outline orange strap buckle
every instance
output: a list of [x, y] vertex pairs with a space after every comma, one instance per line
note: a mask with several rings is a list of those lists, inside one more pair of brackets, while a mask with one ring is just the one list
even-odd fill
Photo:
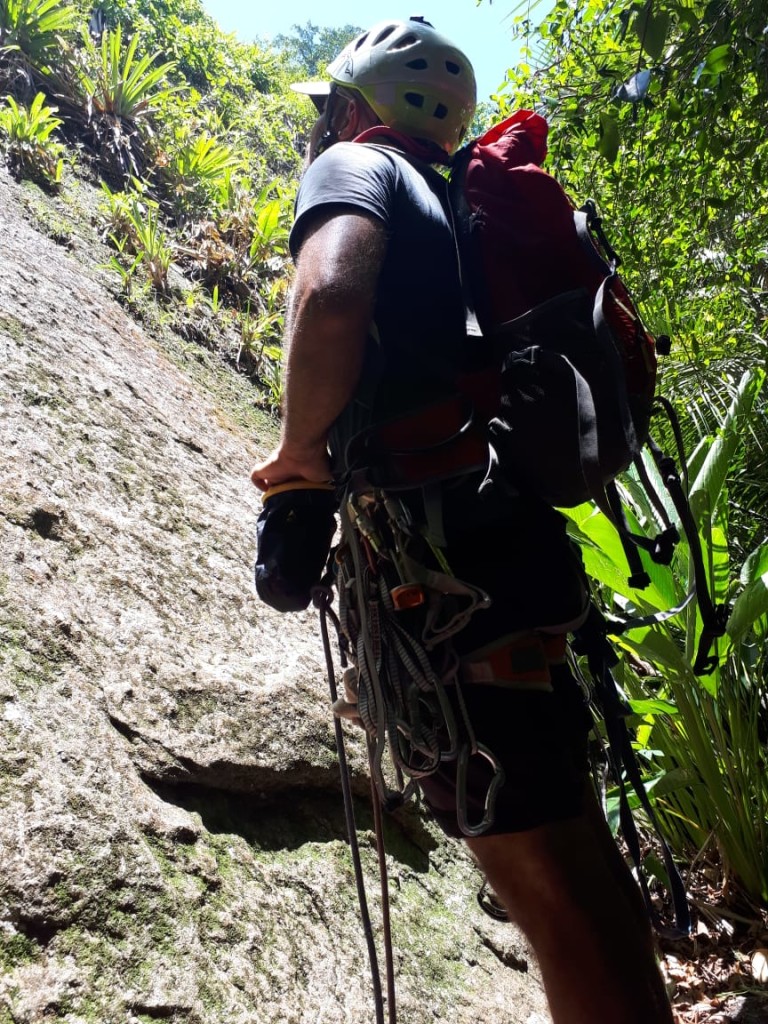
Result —
[[468, 681], [479, 683], [519, 683], [531, 688], [549, 689], [551, 685], [550, 665], [564, 661], [567, 640], [566, 634], [549, 635], [531, 632], [518, 637], [512, 641], [475, 659], [471, 656], [462, 662]]

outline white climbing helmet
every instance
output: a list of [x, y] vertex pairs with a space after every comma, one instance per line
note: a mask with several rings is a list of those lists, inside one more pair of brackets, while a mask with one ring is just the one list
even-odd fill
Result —
[[[458, 148], [466, 134], [476, 106], [476, 85], [473, 69], [466, 55], [420, 17], [405, 21], [384, 21], [377, 24], [347, 45], [326, 69], [333, 83], [359, 91], [383, 123], [408, 135], [433, 141], [450, 154]], [[330, 83], [298, 83], [292, 88], [316, 97], [328, 94]]]

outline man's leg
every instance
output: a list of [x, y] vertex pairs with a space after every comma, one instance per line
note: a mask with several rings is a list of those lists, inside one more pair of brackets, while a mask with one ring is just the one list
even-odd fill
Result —
[[526, 831], [471, 839], [466, 842], [510, 916], [524, 931], [538, 958], [554, 1024], [672, 1024], [673, 1019], [663, 982], [655, 962], [652, 933], [639, 892], [605, 825], [594, 797], [590, 795], [587, 809], [581, 816]]

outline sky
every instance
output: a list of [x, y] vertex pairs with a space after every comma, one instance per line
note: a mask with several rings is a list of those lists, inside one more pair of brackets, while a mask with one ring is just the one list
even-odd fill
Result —
[[393, 19], [406, 19], [412, 15], [423, 15], [435, 28], [463, 50], [474, 66], [478, 87], [478, 100], [487, 99], [503, 81], [505, 72], [516, 60], [519, 50], [518, 44], [512, 41], [509, 12], [518, 6], [517, 0], [484, 0], [478, 8], [474, 0], [412, 0], [403, 5], [403, 0], [316, 0], [262, 0], [257, 4], [250, 0], [203, 0], [204, 7], [225, 32], [235, 32], [244, 42], [290, 33], [293, 25], [303, 25], [310, 21], [320, 27], [339, 27], [349, 24], [367, 28], [379, 21]]

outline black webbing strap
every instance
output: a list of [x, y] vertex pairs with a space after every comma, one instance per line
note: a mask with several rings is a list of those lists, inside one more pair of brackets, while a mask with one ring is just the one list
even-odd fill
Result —
[[633, 616], [626, 619], [610, 618], [607, 622], [607, 633], [611, 636], [619, 636], [629, 631], [639, 628], [656, 625], [680, 614], [688, 606], [695, 596], [695, 589], [692, 589], [681, 603], [672, 608], [643, 615]]
[[[670, 523], [661, 532], [650, 537], [631, 532], [615, 481], [605, 484], [605, 493], [608, 500], [610, 514], [606, 513], [602, 505], [598, 503], [598, 507], [606, 514], [618, 531], [631, 574], [628, 581], [631, 586], [637, 589], [643, 589], [649, 585], [650, 579], [640, 560], [639, 550], [645, 550], [655, 564], [669, 565], [672, 560], [675, 546], [680, 538], [676, 527]], [[643, 464], [639, 456], [635, 461], [636, 467]], [[645, 486], [641, 475], [641, 483]]]
[[607, 238], [602, 226], [602, 219], [599, 215], [594, 200], [588, 199], [578, 213], [582, 214], [589, 229], [596, 236], [605, 256], [615, 271], [621, 266], [622, 260]]
[[472, 233], [472, 214], [464, 192], [464, 183], [471, 152], [469, 147], [465, 147], [456, 153], [451, 163], [451, 171], [446, 187], [447, 212], [450, 220], [457, 256], [458, 269], [465, 312], [467, 337], [478, 337], [482, 335], [481, 320], [478, 316], [478, 296], [484, 312], [488, 307], [488, 290], [484, 275], [477, 270], [483, 265], [478, 253], [471, 252], [476, 243]]
[[612, 481], [605, 485], [605, 491], [610, 511], [610, 518], [617, 530], [630, 571], [630, 575], [628, 581], [630, 586], [636, 589], [642, 589], [648, 586], [650, 582], [650, 578], [643, 566], [639, 551], [640, 541], [646, 541], [646, 538], [640, 538], [630, 532], [616, 484]]
[[663, 925], [652, 902], [642, 867], [639, 838], [627, 794], [625, 779], [630, 783], [654, 830], [660, 843], [674, 909], [675, 923], [674, 936], [688, 936], [691, 928], [689, 905], [683, 882], [668, 845], [661, 834], [657, 820], [644, 786], [626, 722], [630, 710], [610, 669], [618, 660], [606, 637], [606, 622], [596, 606], [592, 603], [587, 621], [576, 633], [574, 649], [586, 655], [604, 717], [608, 743], [609, 762], [618, 787], [621, 830], [635, 868], [635, 872], [652, 924], [657, 931], [669, 934], [670, 930]]
[[690, 492], [690, 484], [688, 473], [684, 439], [678, 417], [670, 401], [662, 395], [655, 395], [654, 404], [664, 412], [673, 433], [678, 458], [686, 493]]
[[[602, 229], [602, 223], [594, 203], [590, 199], [580, 210], [574, 211], [574, 219], [577, 235], [586, 253], [596, 258], [605, 266], [605, 275], [596, 293], [593, 308], [593, 327], [602, 344], [601, 350], [610, 370], [626, 450], [636, 457], [641, 447], [630, 408], [624, 363], [605, 312], [606, 295], [611, 294], [611, 289], [618, 276], [618, 268], [621, 262], [617, 254], [608, 241]], [[597, 237], [607, 257], [608, 263], [603, 260], [592, 239], [593, 232]]]

